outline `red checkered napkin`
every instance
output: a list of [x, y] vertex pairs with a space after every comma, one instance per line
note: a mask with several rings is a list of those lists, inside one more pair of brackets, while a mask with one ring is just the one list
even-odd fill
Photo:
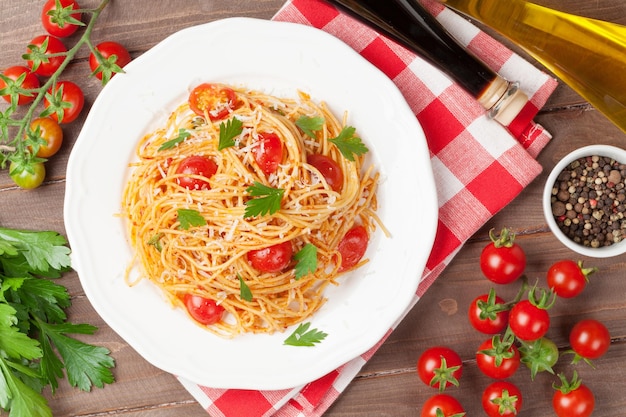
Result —
[[[439, 224], [434, 246], [415, 297], [414, 305], [471, 235], [477, 231], [492, 216], [518, 195], [542, 170], [534, 158], [550, 139], [550, 134], [532, 120], [558, 84], [555, 79], [540, 71], [464, 19], [432, 0], [423, 0], [424, 5], [457, 37], [505, 79], [518, 81], [530, 100], [518, 117], [506, 129], [486, 117], [482, 108], [475, 100], [436, 69], [410, 52], [320, 0], [289, 0], [275, 16], [274, 20], [297, 22], [319, 28], [343, 40], [390, 77], [402, 92], [424, 129], [430, 150], [439, 199]], [[288, 390], [268, 391], [217, 389], [199, 386], [181, 379], [183, 384], [212, 417], [306, 417], [321, 416], [335, 400], [384, 341], [326, 376], [303, 386]]]

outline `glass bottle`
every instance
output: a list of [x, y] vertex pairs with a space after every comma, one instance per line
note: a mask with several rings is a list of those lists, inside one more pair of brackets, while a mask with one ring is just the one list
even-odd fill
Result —
[[328, 0], [352, 15], [416, 53], [446, 74], [470, 94], [488, 111], [490, 116], [505, 126], [509, 124], [525, 105], [529, 98], [518, 88], [518, 83], [509, 81], [501, 77], [463, 46], [416, 0]]
[[522, 0], [439, 0], [447, 6], [461, 13], [476, 19], [495, 30], [526, 50], [531, 55], [609, 118], [613, 123], [626, 133], [626, 26], [579, 16], [558, 11]]

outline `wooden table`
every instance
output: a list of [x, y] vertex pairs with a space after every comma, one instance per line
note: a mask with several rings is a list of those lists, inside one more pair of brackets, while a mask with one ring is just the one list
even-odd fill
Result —
[[[444, 344], [456, 349], [465, 361], [465, 371], [460, 388], [450, 390], [467, 408], [469, 416], [482, 415], [479, 397], [489, 380], [479, 374], [473, 354], [484, 336], [470, 328], [466, 318], [466, 310], [472, 298], [487, 291], [491, 285], [481, 276], [477, 260], [492, 228], [512, 227], [528, 256], [527, 276], [542, 281], [551, 263], [562, 258], [580, 258], [560, 244], [548, 229], [541, 210], [541, 192], [549, 170], [561, 156], [582, 145], [601, 143], [626, 146], [626, 136], [570, 89], [561, 84], [536, 119], [555, 136], [538, 158], [545, 170], [522, 194], [473, 236], [427, 293], [325, 415], [332, 416], [417, 416], [422, 404], [435, 391], [421, 384], [415, 373], [415, 363], [420, 353], [429, 346]], [[55, 416], [202, 416], [207, 415], [174, 377], [150, 365], [109, 328], [92, 308], [82, 289], [76, 274], [71, 271], [62, 281], [72, 293], [71, 321], [92, 323], [101, 329], [91, 341], [110, 349], [116, 361], [115, 375], [117, 383], [87, 394], [71, 388], [64, 381], [55, 396], [48, 395]], [[626, 255], [609, 259], [585, 259], [586, 265], [600, 268], [581, 298], [560, 302], [553, 311], [553, 326], [548, 334], [563, 351], [568, 348], [567, 336], [570, 327], [581, 318], [592, 317], [605, 322], [614, 341], [607, 354], [595, 363], [596, 368], [577, 365], [580, 375], [596, 394], [596, 417], [622, 417], [626, 408], [626, 342]], [[167, 36], [183, 28], [231, 16], [245, 16], [269, 19], [282, 6], [283, 0], [186, 0], [182, 1], [112, 0], [93, 33], [94, 41], [115, 40], [127, 46], [135, 58]], [[65, 128], [66, 141], [60, 153], [47, 164], [48, 174], [45, 184], [34, 191], [24, 191], [14, 185], [5, 171], [0, 172], [0, 226], [64, 232], [63, 207], [66, 163], [87, 111], [80, 119]], [[43, 31], [39, 18], [43, 0], [2, 0], [0, 8], [0, 68], [18, 64], [27, 43]], [[524, 416], [544, 417], [553, 414], [550, 407], [551, 385], [557, 378], [543, 373], [532, 382], [525, 368], [513, 378], [525, 394]], [[626, 3], [622, 0], [542, 0], [542, 4], [585, 15], [626, 24]], [[88, 108], [102, 89], [97, 81], [89, 76], [86, 48], [70, 65], [64, 78], [77, 81], [85, 90]], [[568, 367], [566, 357], [557, 364], [557, 371]], [[81, 6], [96, 6], [96, 0], [82, 0]]]

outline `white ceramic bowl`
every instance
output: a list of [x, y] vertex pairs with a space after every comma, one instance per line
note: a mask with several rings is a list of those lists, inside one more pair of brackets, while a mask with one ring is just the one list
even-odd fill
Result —
[[552, 232], [565, 246], [581, 255], [597, 258], [604, 258], [616, 256], [626, 252], [626, 239], [612, 245], [595, 248], [575, 242], [566, 235], [559, 227], [553, 215], [551, 200], [553, 187], [560, 173], [572, 162], [582, 157], [592, 156], [596, 155], [605, 157], [609, 157], [619, 162], [626, 164], [626, 150], [614, 146], [606, 145], [590, 145], [573, 151], [561, 159], [552, 170], [546, 182], [543, 193], [543, 209], [546, 220]]

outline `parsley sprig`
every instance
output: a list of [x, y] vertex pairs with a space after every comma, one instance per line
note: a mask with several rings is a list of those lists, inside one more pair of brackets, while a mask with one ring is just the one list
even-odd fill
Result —
[[284, 340], [284, 345], [299, 346], [313, 346], [317, 343], [319, 343], [327, 337], [327, 333], [314, 328], [310, 330], [311, 322], [307, 322], [305, 323], [300, 323], [291, 335]]
[[[329, 139], [329, 142], [333, 143], [337, 147], [344, 157], [350, 161], [354, 161], [356, 156], [362, 155], [368, 152], [368, 149], [359, 137], [355, 136], [356, 129], [351, 126], [346, 126], [341, 131], [337, 137]], [[321, 130], [325, 120], [321, 117], [300, 116], [295, 123], [303, 132], [312, 138], [316, 138], [315, 132]]]
[[245, 203], [246, 205], [244, 217], [248, 218], [263, 215], [276, 213], [280, 208], [282, 198], [284, 194], [284, 190], [270, 187], [256, 181], [255, 181], [253, 185], [248, 187], [246, 190], [251, 197], [256, 197], [249, 200]]
[[75, 324], [68, 322], [65, 310], [72, 304], [66, 288], [53, 281], [70, 269], [70, 250], [64, 237], [55, 232], [37, 232], [0, 228], [0, 407], [10, 411], [10, 415], [18, 417], [36, 416], [52, 417], [46, 398], [41, 393], [45, 386], [49, 386], [53, 394], [58, 387], [58, 380], [66, 375], [70, 384], [84, 391], [89, 391], [93, 386], [100, 387], [115, 381], [110, 369], [115, 365], [108, 349], [88, 344], [68, 335], [92, 335], [98, 328], [88, 324]]
[[[60, 76], [81, 48], [86, 45], [101, 63], [105, 59], [91, 42], [91, 34], [100, 14], [108, 4], [110, 0], [102, 0], [96, 9], [79, 9], [83, 15], [91, 15], [87, 24], [81, 23], [85, 28], [81, 36], [67, 52], [55, 54], [55, 56], [64, 56], [63, 64], [38, 88], [32, 89], [23, 88], [24, 77], [19, 77], [14, 81], [0, 74], [7, 87], [0, 89], [0, 95], [7, 95], [11, 96], [11, 102], [6, 108], [0, 109], [0, 169], [6, 168], [9, 162], [15, 162], [20, 171], [35, 163], [46, 161], [36, 157], [28, 137], [24, 141], [24, 134], [33, 119], [40, 116], [38, 109], [48, 90], [55, 86]], [[33, 61], [33, 67], [37, 67], [49, 59], [42, 44], [42, 48], [31, 49], [24, 57]], [[18, 103], [19, 94], [31, 95], [35, 98], [24, 111], [18, 111]], [[61, 12], [54, 18], [61, 22], [76, 24], [70, 13]], [[69, 103], [61, 101], [56, 107], [63, 107]], [[77, 9], [71, 12], [76, 13]], [[107, 82], [103, 78], [103, 83]]]

